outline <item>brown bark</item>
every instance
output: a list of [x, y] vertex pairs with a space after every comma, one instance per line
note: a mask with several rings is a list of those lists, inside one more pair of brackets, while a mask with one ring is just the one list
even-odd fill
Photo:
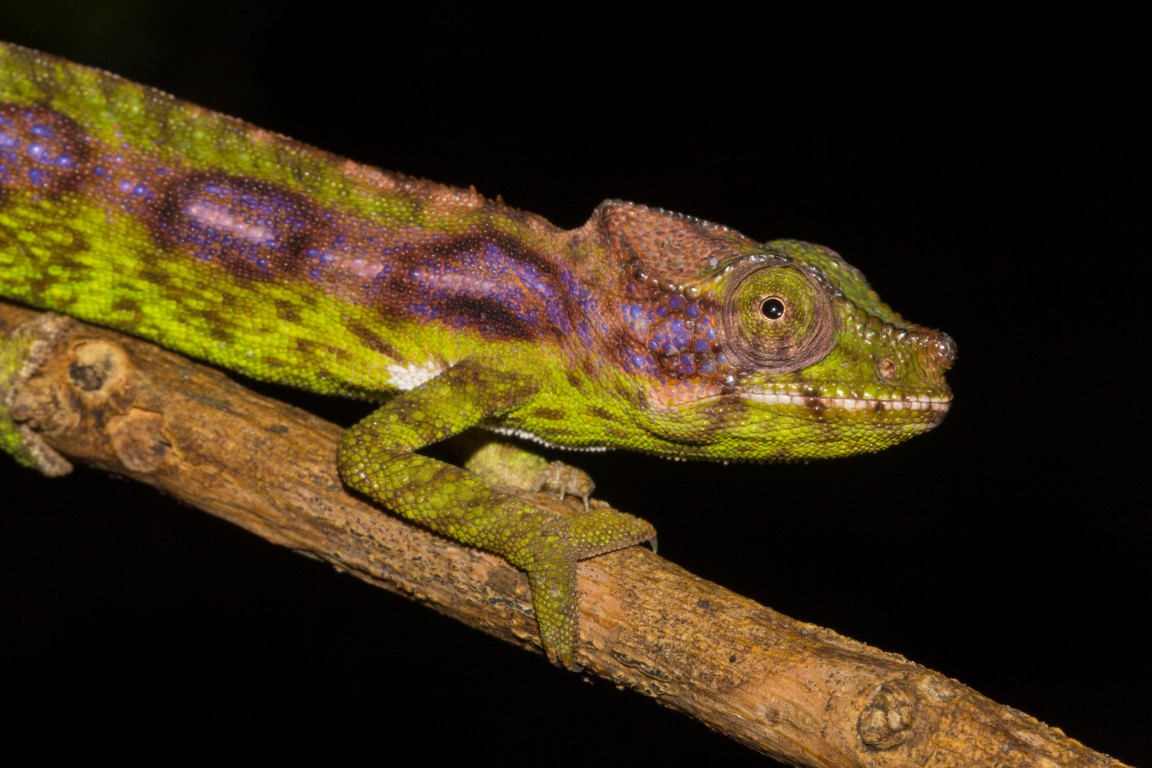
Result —
[[[410, 597], [506, 641], [539, 650], [525, 577], [500, 559], [436, 537], [347, 494], [334, 469], [333, 454], [339, 428], [291, 406], [255, 395], [220, 373], [140, 341], [74, 323], [42, 326], [54, 353], [15, 386], [12, 412], [52, 447], [69, 457], [145, 482], [272, 541], [326, 561], [374, 585]], [[588, 560], [580, 568], [580, 661], [591, 673], [635, 689], [781, 761], [805, 766], [1121, 766], [1023, 713], [995, 703], [953, 680], [894, 655], [787, 617], [698, 578], [640, 547]], [[35, 314], [0, 303], [0, 336]]]

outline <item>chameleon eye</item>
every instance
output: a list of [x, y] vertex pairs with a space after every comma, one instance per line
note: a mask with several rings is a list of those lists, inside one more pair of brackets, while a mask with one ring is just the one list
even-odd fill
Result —
[[785, 315], [785, 305], [779, 298], [771, 297], [763, 301], [760, 308], [761, 315], [770, 320], [778, 320]]
[[750, 261], [743, 273], [736, 271], [725, 298], [721, 321], [725, 345], [737, 362], [749, 372], [786, 373], [807, 367], [824, 358], [833, 348], [836, 320], [830, 297], [810, 274], [788, 265], [761, 263]]

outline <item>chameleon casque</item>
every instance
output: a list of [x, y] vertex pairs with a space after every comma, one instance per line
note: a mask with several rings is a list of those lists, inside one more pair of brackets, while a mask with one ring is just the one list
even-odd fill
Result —
[[[786, 239], [759, 244], [724, 226], [630, 203], [605, 201], [581, 228], [562, 232], [541, 218], [467, 191], [368, 168], [103, 72], [18, 47], [0, 44], [0, 296], [132, 333], [253, 378], [384, 403], [344, 434], [337, 457], [345, 483], [401, 516], [468, 545], [499, 554], [528, 574], [543, 646], [552, 661], [574, 667], [576, 561], [654, 538], [647, 522], [586, 499], [593, 486], [585, 474], [495, 442], [525, 492], [498, 486], [482, 460], [458, 467], [418, 454], [417, 450], [477, 426], [569, 449], [622, 448], [681, 459], [772, 461], [835, 457], [883, 449], [938, 425], [952, 402], [944, 377], [956, 350], [948, 335], [907, 322], [878, 299], [861, 274], [828, 248]], [[0, 397], [0, 446], [26, 464], [40, 464], [30, 433], [13, 421]], [[0, 345], [0, 394], [20, 375], [21, 343], [16, 334]], [[536, 492], [584, 497], [584, 513], [557, 516], [533, 501]]]

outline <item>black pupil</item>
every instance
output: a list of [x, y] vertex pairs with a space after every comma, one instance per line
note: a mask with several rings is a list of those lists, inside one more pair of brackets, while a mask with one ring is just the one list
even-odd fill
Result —
[[776, 298], [769, 298], [764, 301], [761, 306], [761, 313], [767, 318], [773, 320], [778, 320], [784, 315], [785, 307], [782, 301]]

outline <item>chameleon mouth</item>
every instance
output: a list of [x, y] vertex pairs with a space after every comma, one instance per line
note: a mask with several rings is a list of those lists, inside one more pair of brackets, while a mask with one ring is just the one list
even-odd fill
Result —
[[870, 411], [916, 411], [937, 413], [942, 416], [950, 407], [952, 400], [951, 394], [930, 394], [908, 395], [895, 394], [881, 396], [823, 395], [777, 392], [750, 392], [744, 394], [742, 398], [751, 401], [768, 405], [792, 405], [809, 408]]

